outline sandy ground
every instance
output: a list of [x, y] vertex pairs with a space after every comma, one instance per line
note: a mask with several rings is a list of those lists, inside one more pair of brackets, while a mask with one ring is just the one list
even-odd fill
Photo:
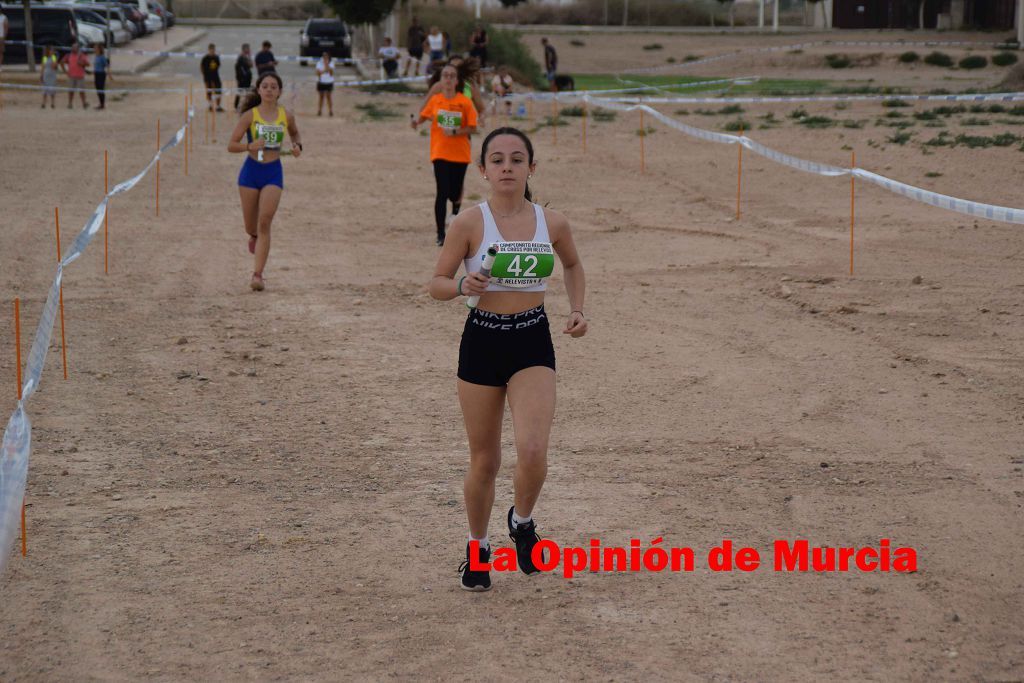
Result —
[[[179, 148], [161, 165], [161, 217], [153, 217], [152, 177], [112, 205], [109, 276], [103, 276], [102, 240], [66, 271], [65, 296], [70, 374], [64, 382], [56, 343], [40, 391], [30, 404], [34, 447], [28, 487], [29, 556], [14, 556], [0, 582], [0, 680], [320, 680], [391, 677], [436, 679], [915, 680], [1009, 681], [1024, 678], [1021, 426], [1024, 421], [1021, 228], [925, 207], [870, 186], [857, 186], [856, 276], [848, 276], [849, 180], [814, 177], [746, 155], [741, 220], [735, 220], [736, 147], [699, 142], [659, 126], [646, 140], [647, 172], [641, 175], [635, 117], [590, 125], [584, 155], [579, 124], [537, 131], [537, 198], [569, 216], [587, 269], [590, 334], [580, 341], [555, 333], [560, 392], [547, 483], [536, 513], [541, 534], [567, 546], [655, 539], [700, 551], [693, 574], [494, 575], [494, 591], [470, 596], [456, 587], [465, 529], [460, 483], [468, 457], [453, 379], [464, 308], [457, 302], [435, 303], [423, 291], [435, 260], [427, 141], [406, 128], [407, 98], [384, 99], [403, 115], [388, 122], [365, 121], [352, 106], [371, 97], [338, 95], [340, 117], [317, 119], [298, 107], [307, 156], [286, 161], [286, 192], [275, 226], [267, 292], [253, 295], [235, 185], [240, 158], [223, 151], [230, 115], [221, 116], [217, 144], [197, 145], [185, 177]], [[154, 119], [181, 120], [177, 95], [129, 96], [105, 112], [38, 111], [35, 98], [4, 93], [0, 277], [4, 301], [21, 296], [26, 330], [33, 330], [54, 267], [53, 206], [60, 206], [66, 241], [102, 196], [102, 150], [110, 148], [112, 179], [131, 176], [152, 154]], [[754, 138], [805, 158], [845, 165], [853, 148], [862, 167], [962, 197], [1019, 206], [1021, 152], [1014, 147], [936, 150], [880, 143], [888, 128], [805, 130], [788, 123]], [[873, 546], [885, 537], [920, 554], [917, 573], [775, 573], [771, 568], [773, 540], [802, 538], [827, 546]], [[766, 565], [752, 573], [712, 573], [702, 554], [725, 538], [760, 550]], [[509, 429], [490, 538], [501, 547], [515, 459]], [[0, 415], [14, 409], [13, 332], [0, 324]], [[557, 331], [569, 310], [558, 275], [547, 299]], [[830, 103], [813, 111], [872, 120], [885, 110], [872, 104], [836, 113]], [[691, 114], [687, 122], [716, 128], [726, 118]], [[471, 172], [467, 195], [481, 196], [485, 184]]]

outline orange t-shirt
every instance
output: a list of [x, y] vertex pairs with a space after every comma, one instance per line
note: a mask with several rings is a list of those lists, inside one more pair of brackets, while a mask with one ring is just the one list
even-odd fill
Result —
[[431, 119], [430, 144], [430, 153], [431, 161], [439, 159], [459, 163], [472, 163], [471, 143], [468, 136], [463, 135], [451, 137], [445, 135], [443, 128], [457, 129], [469, 126], [473, 127], [477, 126], [477, 113], [470, 99], [458, 92], [451, 100], [442, 93], [438, 93], [430, 98], [420, 113], [421, 117]]

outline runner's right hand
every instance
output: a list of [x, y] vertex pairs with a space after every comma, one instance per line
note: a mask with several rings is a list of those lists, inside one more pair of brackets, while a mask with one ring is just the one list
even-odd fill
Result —
[[482, 296], [486, 291], [491, 277], [485, 276], [478, 272], [475, 272], [468, 275], [463, 282], [462, 287], [463, 294], [469, 296]]

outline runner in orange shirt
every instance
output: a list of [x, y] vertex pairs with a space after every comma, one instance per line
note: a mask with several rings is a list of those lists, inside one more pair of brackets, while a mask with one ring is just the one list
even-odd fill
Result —
[[417, 116], [413, 115], [411, 126], [415, 130], [421, 122], [431, 120], [430, 145], [430, 156], [433, 164], [436, 184], [435, 217], [437, 232], [437, 246], [443, 246], [445, 237], [445, 222], [448, 201], [452, 202], [454, 216], [459, 213], [461, 196], [466, 170], [472, 159], [470, 137], [477, 129], [477, 112], [472, 102], [461, 92], [464, 86], [457, 69], [451, 65], [444, 67], [441, 76], [441, 91], [430, 98]]

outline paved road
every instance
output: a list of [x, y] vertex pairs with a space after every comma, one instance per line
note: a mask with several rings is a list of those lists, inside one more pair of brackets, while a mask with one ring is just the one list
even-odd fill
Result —
[[[209, 43], [214, 43], [221, 54], [238, 54], [242, 43], [248, 42], [254, 54], [259, 51], [262, 41], [269, 40], [275, 55], [298, 55], [301, 26], [297, 24], [268, 26], [258, 25], [206, 26], [207, 37], [189, 46], [190, 51], [204, 51]], [[165, 76], [184, 76], [196, 80], [200, 79], [199, 61], [179, 58], [172, 58], [163, 61], [149, 70], [150, 74]], [[311, 63], [304, 68], [297, 62], [281, 62], [277, 70], [287, 84], [291, 82], [314, 81], [316, 76]], [[220, 71], [221, 77], [225, 84], [234, 83], [234, 59], [225, 59]], [[340, 80], [357, 77], [355, 71], [346, 67], [336, 70], [336, 78]]]

